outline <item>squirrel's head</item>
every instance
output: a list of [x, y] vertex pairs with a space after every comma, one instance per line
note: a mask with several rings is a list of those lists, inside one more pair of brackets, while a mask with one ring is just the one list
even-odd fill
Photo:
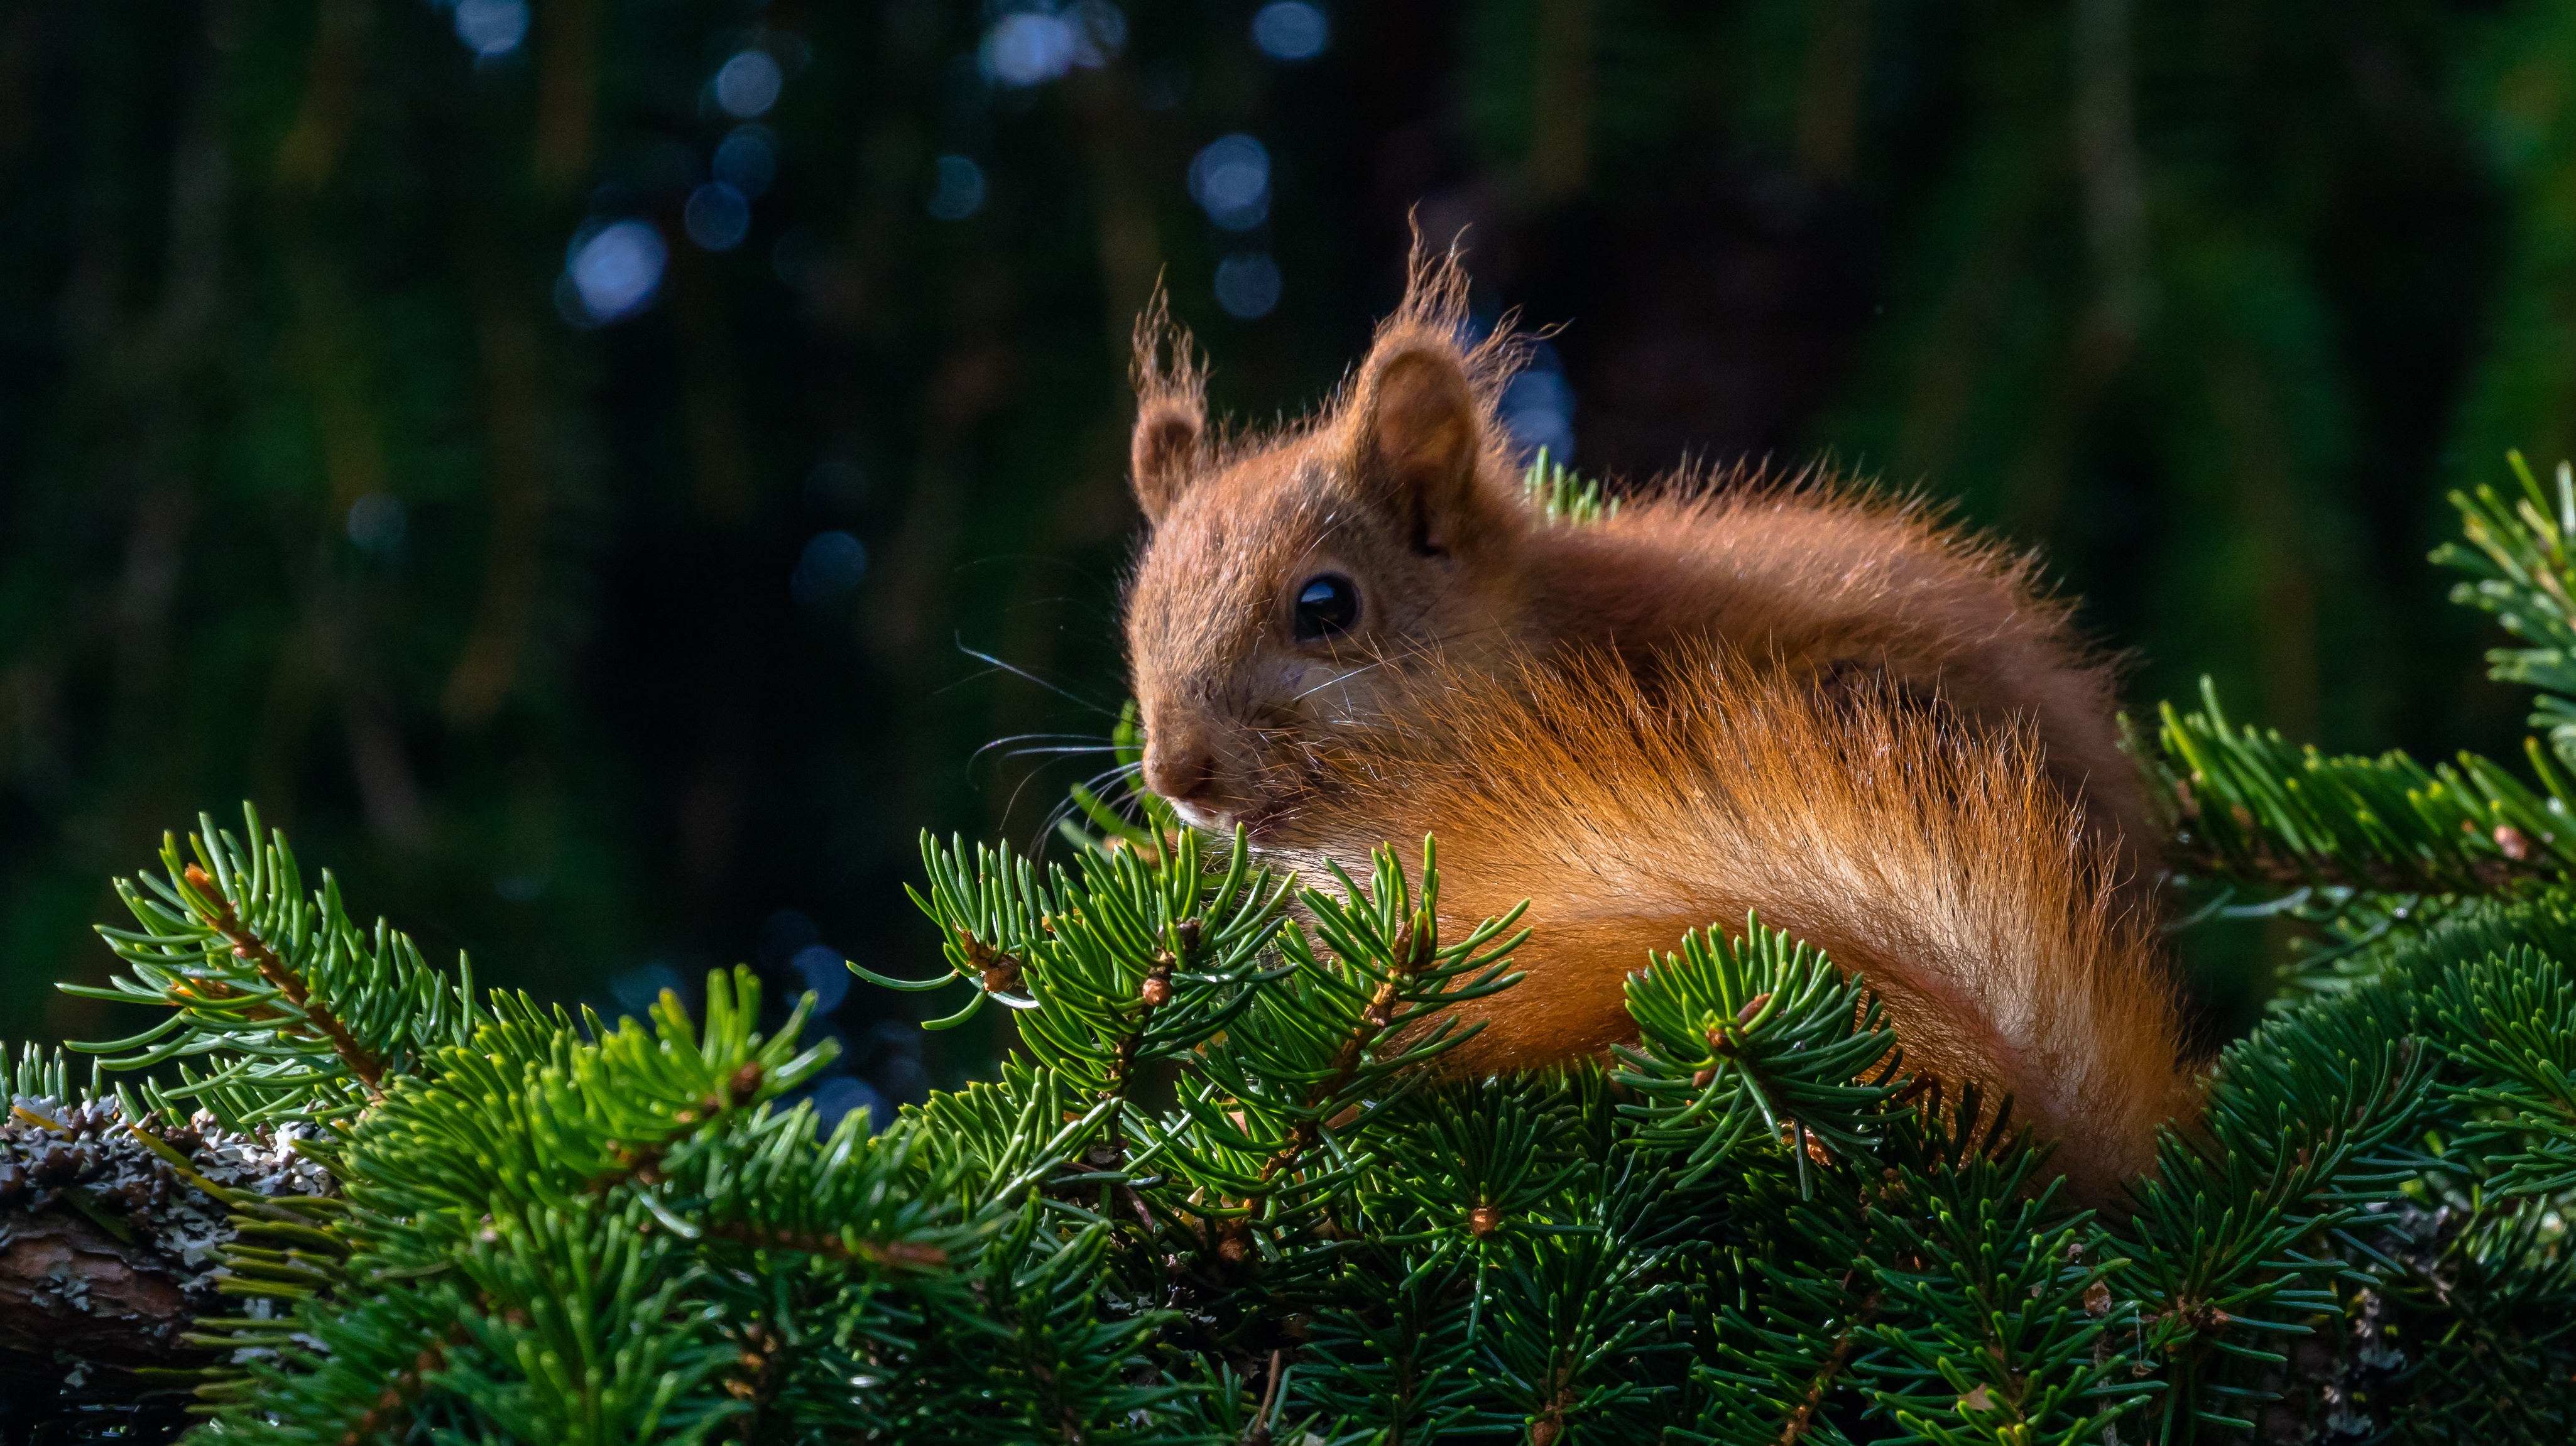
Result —
[[1126, 637], [1145, 738], [1144, 781], [1199, 826], [1260, 825], [1298, 786], [1335, 731], [1372, 723], [1410, 670], [1444, 654], [1453, 662], [1503, 657], [1516, 644], [1523, 614], [1517, 552], [1532, 521], [1492, 401], [1513, 356], [1504, 333], [1472, 346], [1460, 339], [1465, 284], [1453, 257], [1416, 262], [1411, 290], [1341, 394], [1313, 418], [1250, 440], [1212, 436], [1190, 341], [1167, 322], [1159, 297], [1139, 323], [1136, 376], [1139, 410], [1131, 445], [1132, 482], [1151, 529], [1126, 599]]

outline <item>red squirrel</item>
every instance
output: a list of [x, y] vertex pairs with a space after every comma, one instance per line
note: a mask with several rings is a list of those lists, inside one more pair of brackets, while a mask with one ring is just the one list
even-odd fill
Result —
[[1406, 296], [1345, 388], [1314, 415], [1270, 433], [1226, 438], [1208, 427], [1196, 354], [1158, 301], [1138, 323], [1132, 479], [1151, 530], [1125, 599], [1128, 652], [1144, 730], [1143, 781], [1194, 827], [1245, 830], [1254, 847], [1292, 863], [1357, 858], [1382, 839], [1441, 838], [1445, 912], [1467, 922], [1530, 898], [1523, 985], [1466, 1012], [1488, 1026], [1453, 1058], [1460, 1070], [1523, 1067], [1597, 1053], [1630, 1034], [1620, 981], [1691, 927], [1738, 927], [1749, 909], [1826, 949], [1880, 991], [1911, 1065], [1941, 1081], [2007, 1090], [2084, 1199], [2151, 1165], [2156, 1127], [2190, 1103], [2177, 1011], [2136, 880], [2154, 868], [2142, 780], [2117, 747], [2112, 678], [2023, 559], [1905, 505], [1819, 479], [1673, 479], [1593, 523], [1551, 519], [1527, 497], [1493, 404], [1518, 355], [1509, 329], [1464, 342], [1466, 280], [1456, 255], [1415, 256]]

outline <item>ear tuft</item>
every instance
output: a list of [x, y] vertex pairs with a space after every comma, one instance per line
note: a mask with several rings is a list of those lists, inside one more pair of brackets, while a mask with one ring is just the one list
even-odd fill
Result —
[[1468, 281], [1459, 244], [1432, 251], [1415, 226], [1407, 266], [1407, 287], [1402, 303], [1381, 324], [1351, 396], [1350, 417], [1354, 462], [1391, 510], [1411, 527], [1413, 547], [1427, 555], [1479, 544], [1504, 523], [1504, 512], [1479, 487], [1486, 466], [1501, 459], [1489, 403], [1519, 361], [1522, 345], [1508, 316], [1472, 340]]
[[1136, 324], [1131, 379], [1138, 399], [1138, 414], [1131, 440], [1131, 478], [1139, 503], [1149, 521], [1159, 521], [1187, 488], [1200, 467], [1205, 424], [1204, 377], [1190, 334], [1170, 319], [1167, 294], [1159, 283]]
[[1409, 528], [1414, 549], [1427, 554], [1447, 551], [1481, 530], [1485, 517], [1476, 482], [1486, 444], [1483, 412], [1464, 363], [1455, 348], [1435, 341], [1389, 347], [1382, 345], [1365, 366], [1357, 396], [1357, 459], [1360, 471]]

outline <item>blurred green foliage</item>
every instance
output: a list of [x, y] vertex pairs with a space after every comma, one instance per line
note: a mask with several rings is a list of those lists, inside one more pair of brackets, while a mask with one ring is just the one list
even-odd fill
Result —
[[[752, 958], [778, 978], [815, 941], [906, 976], [932, 944], [899, 900], [920, 826], [1031, 837], [1094, 754], [976, 755], [991, 740], [1091, 747], [1115, 721], [1127, 324], [1159, 274], [1214, 357], [1216, 402], [1255, 422], [1323, 396], [1397, 291], [1409, 212], [1437, 239], [1467, 227], [1483, 305], [1554, 324], [1555, 415], [1583, 472], [1642, 476], [1692, 457], [1842, 464], [1933, 493], [2049, 554], [2104, 639], [2138, 654], [2132, 701], [2186, 696], [2205, 670], [2252, 720], [2336, 747], [2511, 748], [2519, 705], [2475, 676], [2470, 628], [2425, 563], [2447, 486], [2496, 478], [2508, 445], [2546, 460], [2576, 448], [2576, 10], [2551, 4], [1521, 0], [1324, 6], [1320, 54], [1265, 55], [1252, 3], [1077, 5], [550, 0], [21, 3], [0, 10], [0, 977], [26, 1034], [106, 1033], [90, 1000], [36, 1002], [42, 980], [104, 976], [105, 878], [162, 830], [246, 796], [344, 870], [351, 901], [473, 948], [491, 981], [604, 999], [634, 971]], [[1194, 204], [1192, 158], [1234, 134], [1256, 138], [1268, 165], [1259, 221]], [[602, 228], [641, 220], [665, 254], [634, 314], [598, 322], [575, 272], [617, 297]], [[738, 180], [749, 230], [719, 250], [690, 239], [691, 200], [714, 174]], [[747, 133], [716, 78], [745, 52], [770, 57], [784, 86]], [[775, 159], [773, 183], [711, 165], [735, 135]], [[848, 1030], [897, 1006], [863, 988], [839, 1013]]]

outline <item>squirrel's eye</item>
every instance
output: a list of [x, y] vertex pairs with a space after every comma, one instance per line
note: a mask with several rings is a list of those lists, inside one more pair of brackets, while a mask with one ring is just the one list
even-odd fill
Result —
[[1327, 573], [1309, 579], [1297, 590], [1293, 625], [1294, 637], [1301, 642], [1315, 642], [1347, 632], [1358, 620], [1359, 598], [1355, 585], [1343, 575]]

